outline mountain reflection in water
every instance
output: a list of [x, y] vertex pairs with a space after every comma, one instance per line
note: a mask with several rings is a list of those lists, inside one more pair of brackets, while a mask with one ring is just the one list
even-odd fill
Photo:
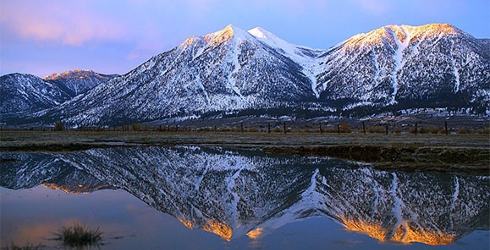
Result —
[[348, 230], [365, 234], [380, 241], [392, 241], [404, 243], [418, 242], [433, 245], [444, 245], [455, 241], [475, 230], [489, 230], [490, 176], [479, 176], [433, 173], [406, 173], [381, 171], [361, 166], [352, 169], [352, 163], [327, 158], [282, 156], [266, 154], [260, 151], [230, 150], [219, 148], [179, 147], [166, 148], [156, 147], [126, 148], [94, 149], [81, 152], [53, 153], [5, 154], [1, 156], [17, 160], [2, 163], [0, 186], [12, 189], [26, 189], [42, 184], [53, 189], [60, 189], [66, 192], [83, 193], [110, 188], [124, 189], [153, 208], [173, 216], [190, 229], [198, 228], [218, 235], [227, 241], [246, 235], [252, 239], [257, 239], [272, 231], [289, 223], [315, 216], [326, 216], [341, 224]]

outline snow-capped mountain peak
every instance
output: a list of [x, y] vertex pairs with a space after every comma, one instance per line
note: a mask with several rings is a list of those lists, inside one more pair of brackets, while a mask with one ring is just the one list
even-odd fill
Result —
[[[483, 44], [470, 35], [448, 24], [429, 24], [422, 26], [396, 25], [388, 25], [365, 34], [358, 34], [337, 45], [322, 56], [326, 59], [320, 64], [325, 65], [317, 79], [318, 92], [323, 92], [328, 101], [348, 100], [355, 96], [357, 104], [350, 105], [349, 107], [372, 105], [386, 105], [413, 106], [422, 103], [429, 106], [434, 105], [441, 107], [468, 106], [472, 105], [478, 109], [483, 110], [489, 98], [484, 82], [488, 82], [490, 75], [488, 68], [490, 55]], [[468, 100], [480, 99], [481, 103], [469, 104]], [[458, 100], [459, 104], [447, 100]], [[470, 97], [478, 92], [478, 97]], [[465, 80], [461, 80], [464, 74]]]

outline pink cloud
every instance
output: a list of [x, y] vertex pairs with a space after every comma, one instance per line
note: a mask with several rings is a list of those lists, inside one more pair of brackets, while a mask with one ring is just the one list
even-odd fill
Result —
[[27, 3], [24, 1], [12, 1], [2, 4], [0, 20], [1, 28], [24, 39], [31, 39], [43, 42], [53, 42], [59, 44], [77, 46], [82, 45], [88, 42], [100, 40], [112, 40], [126, 37], [126, 31], [118, 22], [92, 10], [83, 2], [70, 3], [69, 5], [49, 2], [34, 1]]

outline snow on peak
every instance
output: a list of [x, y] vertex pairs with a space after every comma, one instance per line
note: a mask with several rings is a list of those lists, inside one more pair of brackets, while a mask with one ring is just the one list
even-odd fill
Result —
[[287, 53], [289, 56], [293, 55], [300, 56], [304, 56], [301, 50], [303, 49], [315, 51], [321, 51], [319, 50], [313, 49], [305, 47], [292, 44], [281, 39], [271, 32], [263, 28], [259, 27], [255, 27], [255, 28], [248, 30], [248, 33], [255, 37], [258, 40], [268, 45], [273, 48], [282, 50], [282, 51]]
[[239, 28], [230, 24], [223, 29], [203, 36], [192, 36], [179, 45], [179, 48], [184, 49], [188, 49], [190, 48], [193, 52], [193, 58], [197, 58], [209, 47], [216, 47], [223, 44], [231, 42], [234, 46], [241, 43], [246, 41], [255, 40], [253, 36]]
[[446, 35], [451, 34], [461, 33], [461, 31], [453, 26], [449, 24], [437, 23], [433, 23], [429, 24], [420, 26], [402, 25], [388, 25], [381, 28], [379, 29], [385, 29], [398, 30], [403, 29], [407, 30], [410, 34], [411, 35], [416, 35], [422, 33], [435, 35], [446, 34]]
[[260, 27], [256, 27], [248, 31], [249, 35], [250, 34], [260, 41], [261, 41], [273, 48], [282, 50], [286, 52], [293, 52], [290, 54], [296, 54], [292, 51], [294, 51], [296, 46], [292, 45], [289, 43], [279, 38], [272, 33]]
[[275, 38], [276, 36], [272, 34], [272, 33], [260, 27], [256, 27], [254, 28], [249, 30], [248, 33], [252, 34], [255, 37], [259, 39]]
[[279, 38], [272, 33], [262, 28], [258, 27], [257, 27], [248, 31], [249, 35], [250, 34], [258, 40], [262, 42], [275, 49], [287, 54], [290, 57], [296, 57], [297, 52], [295, 51], [297, 50], [296, 46], [292, 45], [289, 43]]
[[421, 26], [399, 25], [390, 25], [383, 27], [383, 29], [396, 33], [399, 41], [403, 41], [407, 36], [412, 38], [423, 39], [427, 39], [451, 35], [464, 35], [464, 32], [461, 31], [453, 26], [448, 24], [433, 23]]
[[[424, 39], [443, 36], [448, 35], [464, 35], [465, 33], [457, 28], [449, 24], [433, 23], [429, 24], [420, 26], [400, 25], [387, 25], [385, 26], [367, 33], [361, 33], [354, 36], [340, 44], [361, 46], [361, 44], [370, 45], [382, 44], [382, 38], [398, 38], [398, 41], [405, 41], [408, 36], [412, 39]], [[395, 37], [392, 35], [395, 34]]]
[[223, 29], [213, 33], [206, 35], [204, 38], [208, 43], [214, 45], [221, 44], [228, 41], [233, 38], [241, 40], [246, 40], [250, 39], [250, 35], [241, 29], [237, 27], [230, 24]]
[[61, 73], [54, 73], [45, 77], [41, 78], [46, 81], [53, 80], [63, 79], [78, 78], [84, 78], [93, 76], [97, 74], [91, 70], [88, 70], [77, 69], [73, 70], [68, 70], [60, 74]]
[[421, 32], [422, 32], [435, 35], [443, 34], [447, 35], [454, 34], [463, 33], [462, 31], [455, 27], [449, 24], [439, 23], [431, 23], [433, 24], [429, 24], [421, 26], [413, 26], [403, 25], [407, 28]]
[[[388, 25], [372, 31], [355, 35], [334, 47], [343, 45], [346, 48], [352, 48], [357, 49], [363, 46], [382, 45], [384, 39], [389, 40], [395, 39], [394, 43], [406, 41], [410, 43], [414, 39], [420, 40], [449, 35], [464, 35], [465, 33], [451, 25], [447, 24], [434, 23], [421, 26], [399, 25]], [[410, 37], [410, 41], [406, 39]]]

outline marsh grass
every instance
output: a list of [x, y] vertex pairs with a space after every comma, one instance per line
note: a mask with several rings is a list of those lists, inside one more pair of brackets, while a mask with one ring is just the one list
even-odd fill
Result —
[[24, 246], [19, 246], [13, 243], [9, 243], [11, 244], [1, 249], [10, 250], [37, 250], [41, 249], [42, 246], [40, 245], [33, 245], [29, 244]]
[[66, 246], [78, 249], [82, 249], [87, 247], [96, 246], [100, 245], [102, 237], [103, 232], [99, 228], [93, 229], [88, 228], [82, 226], [76, 223], [72, 226], [68, 227], [61, 227], [56, 235], [57, 236], [56, 240], [62, 241], [64, 246]]

